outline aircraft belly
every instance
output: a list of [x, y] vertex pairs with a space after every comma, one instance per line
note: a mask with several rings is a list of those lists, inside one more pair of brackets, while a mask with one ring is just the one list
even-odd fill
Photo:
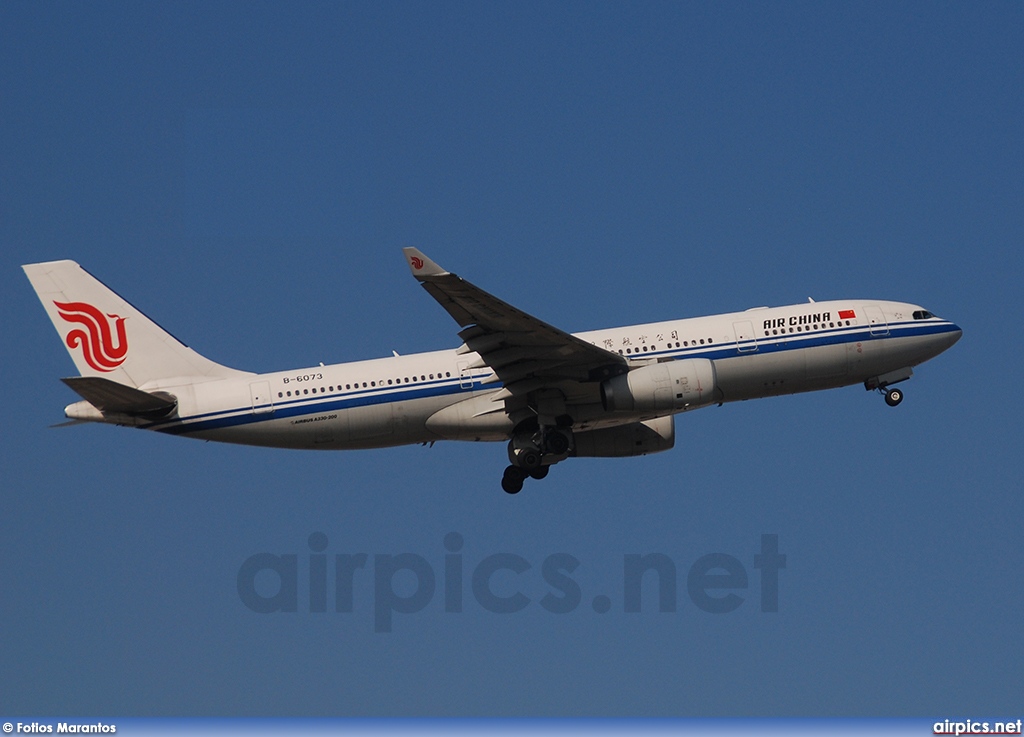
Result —
[[716, 381], [725, 401], [734, 401], [797, 392], [806, 383], [807, 373], [806, 356], [804, 350], [763, 350], [758, 353], [714, 360]]
[[478, 392], [471, 397], [444, 407], [433, 413], [425, 420], [426, 429], [440, 438], [452, 440], [481, 441], [499, 441], [507, 439], [513, 428], [512, 423], [505, 411], [504, 401], [492, 401], [495, 391]]
[[257, 446], [303, 449], [363, 449], [433, 441], [441, 438], [426, 429], [426, 419], [451, 401], [448, 397], [427, 397], [400, 402], [376, 404], [346, 409], [317, 411], [313, 407], [308, 414], [286, 417], [276, 417], [272, 414], [244, 415], [226, 421], [227, 426], [185, 433], [188, 437]]
[[[339, 411], [338, 429], [336, 441], [344, 442], [359, 442], [392, 435], [394, 431], [394, 416], [391, 403], [383, 403], [357, 407]], [[336, 438], [332, 438], [329, 442], [334, 442]]]
[[295, 431], [289, 418], [275, 418], [271, 415], [265, 415], [257, 422], [232, 425], [192, 431], [183, 428], [182, 436], [211, 441], [267, 447], [290, 448], [312, 448], [312, 431]]
[[440, 438], [427, 429], [426, 420], [439, 409], [451, 403], [450, 397], [427, 397], [360, 407], [340, 411], [336, 435], [325, 446], [334, 449], [387, 447], [404, 444], [433, 441]]
[[840, 379], [848, 374], [849, 368], [848, 349], [846, 344], [840, 343], [812, 347], [804, 350], [805, 356], [807, 380], [812, 381], [823, 379]]
[[848, 344], [848, 351], [850, 370], [856, 382], [862, 381], [882, 373], [906, 367], [915, 366], [938, 354], [944, 348], [936, 348], [937, 341], [934, 336], [907, 336], [903, 337], [876, 338]]
[[773, 352], [770, 346], [763, 346], [758, 353], [715, 360], [716, 379], [726, 402], [854, 385], [886, 372], [917, 365], [944, 350], [932, 336], [872, 337], [865, 335], [862, 340], [839, 344], [784, 350], [781, 346]]

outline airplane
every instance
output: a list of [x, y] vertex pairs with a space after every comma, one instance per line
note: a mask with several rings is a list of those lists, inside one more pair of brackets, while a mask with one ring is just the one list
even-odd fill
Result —
[[194, 438], [260, 446], [305, 449], [365, 449], [450, 440], [507, 442], [509, 460], [500, 485], [509, 494], [519, 493], [527, 478], [544, 479], [551, 466], [573, 457], [630, 457], [669, 450], [675, 443], [674, 415], [713, 405], [859, 384], [882, 393], [890, 407], [900, 404], [904, 394], [895, 385], [912, 377], [913, 367], [940, 354], [961, 339], [961, 328], [917, 305], [900, 302], [856, 299], [806, 303], [570, 334], [516, 308], [444, 269], [414, 247], [403, 251], [413, 276], [459, 325], [461, 345], [455, 349], [258, 374], [226, 367], [194, 352], [72, 260], [22, 266], [81, 375], [61, 380], [83, 399], [64, 408], [69, 421], [115, 424]]

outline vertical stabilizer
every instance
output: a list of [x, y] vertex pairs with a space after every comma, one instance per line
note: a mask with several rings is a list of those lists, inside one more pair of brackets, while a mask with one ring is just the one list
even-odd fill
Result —
[[133, 387], [139, 387], [156, 380], [192, 377], [196, 379], [238, 376], [247, 374], [213, 362], [187, 347], [129, 303], [70, 259], [22, 266], [81, 375], [89, 377], [100, 377]]

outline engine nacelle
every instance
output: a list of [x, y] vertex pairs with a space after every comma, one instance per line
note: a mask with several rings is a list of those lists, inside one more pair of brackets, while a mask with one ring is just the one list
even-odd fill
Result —
[[667, 416], [621, 426], [574, 433], [574, 449], [570, 454], [579, 457], [624, 457], [644, 455], [669, 450], [674, 446], [674, 417]]
[[604, 408], [609, 411], [654, 412], [684, 411], [709, 405], [717, 402], [714, 364], [708, 359], [697, 358], [670, 361], [645, 365], [605, 381], [601, 387], [601, 395]]

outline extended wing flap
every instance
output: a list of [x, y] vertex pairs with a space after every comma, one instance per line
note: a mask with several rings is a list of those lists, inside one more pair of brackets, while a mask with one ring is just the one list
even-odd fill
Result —
[[520, 393], [514, 384], [530, 379], [585, 381], [594, 380], [625, 372], [627, 368], [625, 358], [586, 342], [516, 308], [452, 273], [443, 269], [417, 249], [407, 247], [404, 252], [413, 274], [423, 286], [456, 321], [464, 329], [459, 333], [468, 349], [478, 353], [485, 364], [491, 367], [513, 393]]
[[70, 377], [61, 379], [70, 388], [103, 413], [125, 414], [135, 416], [162, 416], [170, 413], [176, 407], [177, 401], [169, 395], [159, 395], [146, 392], [100, 377]]

